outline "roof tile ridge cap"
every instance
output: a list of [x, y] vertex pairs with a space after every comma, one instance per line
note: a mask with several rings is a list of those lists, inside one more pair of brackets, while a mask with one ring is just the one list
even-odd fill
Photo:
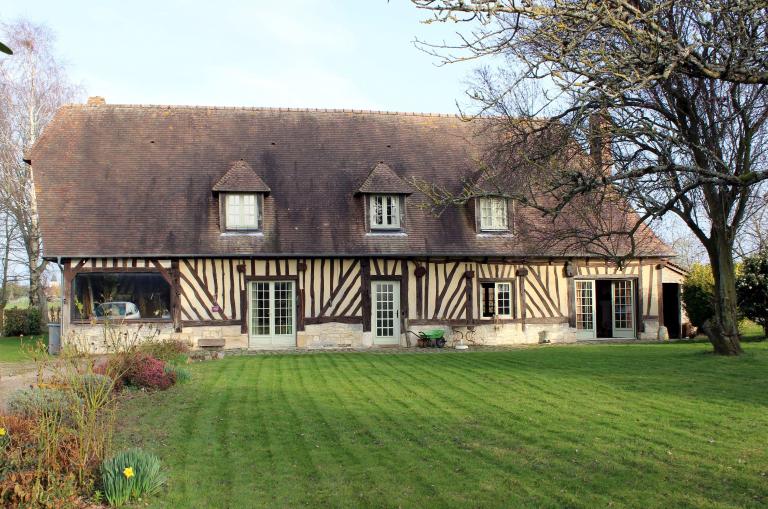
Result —
[[147, 109], [151, 108], [160, 109], [219, 110], [244, 111], [303, 112], [334, 113], [365, 114], [374, 114], [396, 116], [418, 116], [448, 118], [459, 118], [460, 114], [450, 113], [425, 112], [347, 108], [288, 107], [250, 106], [195, 105], [172, 104], [132, 103], [109, 103], [95, 106], [82, 103], [68, 103], [61, 106], [61, 108], [69, 107], [76, 108], [115, 108], [138, 109]]

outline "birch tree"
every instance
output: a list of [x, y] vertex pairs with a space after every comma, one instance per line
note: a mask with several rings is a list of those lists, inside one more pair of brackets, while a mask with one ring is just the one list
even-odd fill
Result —
[[0, 59], [0, 205], [11, 217], [21, 240], [29, 276], [29, 306], [39, 307], [42, 316], [46, 316], [46, 300], [43, 282], [46, 265], [42, 258], [42, 248], [31, 169], [23, 160], [24, 151], [32, 146], [60, 106], [75, 99], [79, 89], [69, 82], [62, 64], [53, 54], [53, 36], [48, 28], [23, 21], [2, 25], [4, 39], [14, 50], [14, 56]]
[[[550, 153], [538, 147], [533, 153], [523, 152], [527, 164], [504, 164], [503, 159], [492, 168], [506, 193], [554, 218], [587, 197], [619, 195], [639, 213], [624, 229], [630, 236], [661, 215], [674, 214], [689, 228], [705, 248], [715, 275], [715, 310], [704, 328], [717, 354], [734, 355], [742, 352], [739, 338], [734, 266], [734, 244], [745, 219], [761, 204], [768, 172], [766, 148], [768, 141], [768, 2], [757, 0], [687, 1], [597, 0], [411, 0], [419, 8], [430, 13], [426, 22], [456, 23], [460, 34], [454, 43], [416, 42], [424, 49], [448, 63], [464, 60], [497, 58], [505, 63], [499, 71], [482, 70], [476, 87], [469, 91], [479, 113], [497, 121], [497, 130], [488, 132], [499, 153], [521, 153], [520, 138], [528, 145], [552, 128], [566, 132], [560, 142], [575, 141], [585, 150], [606, 146], [610, 149], [598, 162], [598, 170], [554, 159], [559, 148], [555, 142]], [[538, 83], [541, 93], [532, 100], [520, 101], [514, 96], [527, 83]], [[536, 185], [537, 194], [521, 192]]]

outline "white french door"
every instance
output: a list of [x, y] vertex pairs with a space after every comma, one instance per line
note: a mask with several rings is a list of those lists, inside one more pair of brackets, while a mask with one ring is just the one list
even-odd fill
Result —
[[249, 284], [249, 347], [253, 348], [292, 347], [296, 346], [295, 333], [295, 309], [296, 305], [294, 281], [254, 281]]
[[400, 283], [397, 281], [373, 281], [371, 291], [371, 307], [372, 317], [371, 321], [374, 344], [392, 345], [400, 343]]
[[595, 294], [595, 280], [575, 280], [575, 294], [577, 339], [592, 339], [596, 338], [596, 317]]
[[631, 280], [617, 280], [612, 283], [612, 334], [614, 338], [635, 338], [634, 311], [633, 284]]

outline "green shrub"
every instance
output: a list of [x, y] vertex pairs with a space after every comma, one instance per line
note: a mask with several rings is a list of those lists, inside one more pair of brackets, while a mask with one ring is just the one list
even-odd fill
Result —
[[75, 408], [83, 404], [82, 400], [69, 391], [35, 387], [36, 388], [20, 389], [14, 392], [9, 396], [7, 404], [9, 411], [20, 416], [33, 419], [43, 417], [60, 419], [65, 422], [69, 422]]
[[3, 335], [8, 336], [16, 336], [25, 335], [25, 336], [41, 334], [42, 328], [42, 323], [40, 311], [36, 308], [29, 308], [25, 309], [8, 309], [4, 311], [3, 331]]
[[142, 496], [155, 494], [165, 481], [160, 471], [160, 463], [157, 457], [140, 449], [130, 449], [104, 461], [101, 466], [101, 479], [104, 496], [111, 506], [122, 506], [131, 499], [135, 500]]
[[691, 323], [697, 327], [701, 327], [705, 321], [711, 318], [714, 313], [714, 280], [710, 266], [696, 263], [692, 266], [683, 283], [682, 290], [682, 297], [686, 312]]
[[140, 344], [139, 351], [147, 354], [155, 358], [166, 362], [170, 362], [177, 358], [181, 355], [185, 355], [190, 349], [189, 343], [173, 339], [158, 340], [148, 341]]
[[187, 383], [191, 378], [191, 373], [189, 369], [173, 364], [167, 363], [164, 368], [164, 372], [174, 377], [176, 383], [179, 384]]
[[748, 318], [763, 327], [764, 335], [768, 336], [768, 250], [764, 250], [743, 260], [736, 282], [737, 297], [740, 311]]

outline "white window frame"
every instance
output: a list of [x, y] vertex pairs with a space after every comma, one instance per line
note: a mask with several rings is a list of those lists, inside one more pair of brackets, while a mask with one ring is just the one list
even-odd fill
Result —
[[[261, 211], [261, 196], [257, 193], [228, 193], [224, 195], [225, 201], [224, 209], [225, 217], [225, 229], [228, 231], [256, 231], [261, 229], [262, 216]], [[250, 201], [252, 197], [252, 203], [245, 203]]]
[[[369, 208], [370, 226], [371, 230], [397, 230], [401, 229], [400, 212], [400, 196], [389, 194], [378, 194], [370, 196], [369, 203]], [[391, 207], [391, 214], [384, 213], [385, 207]], [[381, 203], [381, 214], [379, 214], [379, 200]]]
[[[494, 318], [508, 319], [512, 319], [514, 314], [514, 299], [513, 294], [514, 290], [512, 281], [481, 281], [480, 285], [481, 291], [481, 306], [480, 310], [481, 314], [485, 306], [485, 293], [482, 287], [485, 284], [493, 283], [494, 285], [493, 293], [494, 305]], [[509, 313], [502, 314], [498, 313], [499, 307], [499, 299], [500, 293], [499, 289], [502, 285], [507, 287]], [[481, 317], [485, 319], [489, 319], [489, 317]]]
[[480, 231], [508, 231], [508, 213], [507, 198], [498, 196], [489, 196], [487, 197], [480, 197], [478, 202], [479, 216]]

